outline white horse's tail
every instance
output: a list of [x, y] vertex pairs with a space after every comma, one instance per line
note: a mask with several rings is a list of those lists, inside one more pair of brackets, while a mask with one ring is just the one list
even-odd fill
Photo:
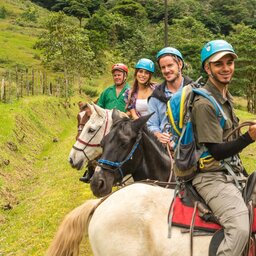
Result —
[[80, 206], [71, 211], [65, 218], [59, 228], [52, 243], [47, 251], [46, 256], [75, 256], [79, 255], [79, 246], [81, 242], [84, 235], [88, 235], [88, 226], [92, 215], [93, 215], [94, 211], [100, 203], [102, 199], [92, 199], [94, 200], [89, 200]]

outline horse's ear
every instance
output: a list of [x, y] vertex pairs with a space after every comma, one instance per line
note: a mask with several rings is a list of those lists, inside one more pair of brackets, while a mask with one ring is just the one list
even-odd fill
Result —
[[89, 108], [89, 109], [92, 113], [94, 109], [92, 105], [88, 103], [86, 103], [85, 109], [86, 107]]
[[154, 113], [153, 111], [153, 113], [143, 116], [133, 121], [132, 125], [134, 129], [138, 132], [143, 126], [144, 128], [144, 126], [148, 120]]
[[96, 104], [92, 102], [93, 103], [91, 103], [95, 111], [96, 111], [99, 116], [104, 117], [106, 112], [105, 113], [105, 109], [102, 108]]
[[120, 114], [120, 112], [116, 109], [114, 108], [112, 113], [112, 117], [113, 123], [118, 120], [121, 119]]

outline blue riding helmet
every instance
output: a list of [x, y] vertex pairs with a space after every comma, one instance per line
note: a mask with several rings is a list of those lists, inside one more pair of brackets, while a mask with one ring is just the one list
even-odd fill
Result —
[[226, 54], [230, 53], [231, 54], [236, 58], [237, 58], [237, 56], [231, 44], [230, 44], [224, 40], [214, 40], [205, 44], [201, 51], [201, 57], [202, 67], [204, 68], [205, 61], [215, 54], [219, 52], [226, 52]]
[[155, 69], [153, 61], [150, 61], [152, 60], [145, 58], [143, 58], [139, 60], [135, 66], [136, 69], [144, 69], [152, 73], [154, 73]]
[[183, 64], [182, 69], [184, 66], [184, 60], [182, 55], [180, 51], [175, 48], [171, 47], [166, 47], [162, 49], [157, 53], [156, 57], [158, 62], [160, 58], [160, 57], [167, 54], [175, 55], [176, 56], [180, 59], [181, 59], [181, 60]]

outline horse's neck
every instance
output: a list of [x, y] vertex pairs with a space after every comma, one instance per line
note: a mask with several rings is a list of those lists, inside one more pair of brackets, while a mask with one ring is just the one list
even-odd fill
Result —
[[138, 180], [145, 176], [145, 178], [166, 181], [168, 180], [171, 166], [171, 163], [170, 158], [164, 150], [161, 145], [158, 144], [152, 134], [147, 131], [143, 131], [141, 140], [140, 145], [140, 150], [137, 151], [137, 158], [140, 153], [140, 157], [142, 157], [142, 163], [140, 166], [140, 170], [136, 170], [136, 171], [133, 176], [135, 180]]
[[106, 129], [105, 134], [106, 136], [109, 132], [113, 122], [112, 115], [113, 110], [106, 110], [105, 113], [105, 123]]
[[150, 132], [146, 130], [142, 132], [142, 141], [145, 151], [144, 153], [152, 157], [153, 155], [155, 159], [156, 157], [155, 161], [160, 162], [164, 161], [168, 166], [170, 160], [168, 155], [167, 153], [161, 144], [157, 142], [155, 136]]

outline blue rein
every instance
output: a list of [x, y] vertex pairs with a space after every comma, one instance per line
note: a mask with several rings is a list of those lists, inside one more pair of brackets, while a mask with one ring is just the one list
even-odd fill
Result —
[[122, 178], [123, 180], [124, 175], [122, 170], [121, 168], [123, 164], [124, 164], [131, 159], [132, 159], [132, 157], [139, 144], [141, 137], [140, 135], [136, 140], [136, 141], [127, 157], [122, 161], [120, 162], [114, 162], [107, 160], [103, 159], [99, 159], [98, 162], [100, 164], [106, 165], [112, 167], [116, 167], [116, 169], [112, 170], [113, 172], [117, 170], [120, 172]]

